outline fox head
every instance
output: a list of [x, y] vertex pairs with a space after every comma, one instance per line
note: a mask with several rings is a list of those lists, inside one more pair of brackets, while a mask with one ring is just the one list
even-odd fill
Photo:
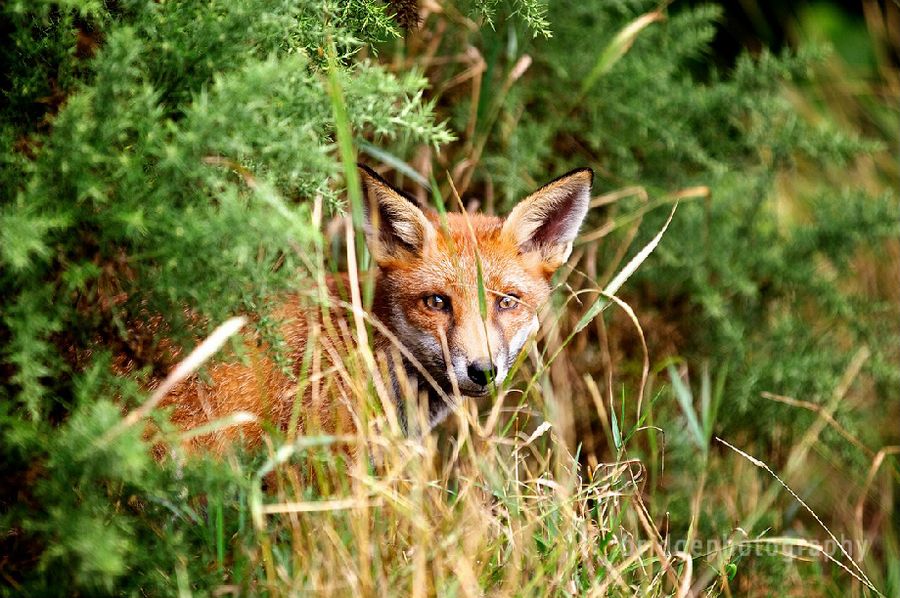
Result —
[[[506, 218], [477, 214], [447, 213], [445, 219], [394, 188], [367, 167], [360, 165], [366, 200], [367, 244], [380, 272], [375, 307], [375, 313], [447, 391], [455, 384], [463, 396], [481, 396], [488, 393], [490, 384], [503, 382], [522, 347], [538, 327], [537, 308], [546, 301], [551, 291], [550, 278], [569, 257], [575, 237], [588, 210], [593, 173], [589, 168], [577, 169], [550, 182], [522, 200]], [[479, 297], [479, 269], [487, 308], [482, 314]]]

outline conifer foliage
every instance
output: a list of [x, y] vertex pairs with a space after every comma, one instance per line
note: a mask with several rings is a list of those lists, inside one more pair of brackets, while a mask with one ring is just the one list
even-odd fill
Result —
[[[0, 391], [4, 461], [16, 476], [3, 492], [3, 526], [14, 529], [2, 553], [20, 555], [45, 583], [109, 590], [144, 557], [177, 553], [169, 546], [150, 547], [127, 515], [129, 497], [165, 510], [181, 508], [165, 499], [166, 486], [137, 436], [129, 433], [98, 449], [94, 443], [137, 395], [137, 384], [110, 376], [110, 354], [128, 354], [139, 380], [160, 366], [154, 340], [134, 334], [150, 317], [161, 318], [170, 337], [186, 341], [184, 307], [216, 324], [229, 314], [253, 309], [308, 269], [302, 258], [316, 238], [309, 213], [317, 196], [331, 213], [340, 212], [343, 200], [331, 182], [339, 167], [333, 147], [334, 127], [325, 74], [326, 54], [335, 47], [340, 80], [354, 130], [383, 147], [407, 143], [441, 144], [452, 138], [421, 97], [426, 81], [411, 72], [394, 75], [372, 61], [356, 57], [362, 47], [400, 35], [384, 4], [375, 1], [241, 0], [86, 2], [5, 2], [2, 11], [12, 25], [1, 62], [12, 67], [4, 80], [0, 225], [0, 286], [2, 293], [3, 382]], [[29, 475], [39, 481], [24, 486], [27, 497], [15, 494]], [[22, 515], [25, 503], [41, 506]], [[130, 587], [148, 586], [134, 577]]]
[[[140, 425], [121, 427], [122, 414], [146, 400], [146, 387], [174, 364], [159, 342], [186, 347], [233, 313], [254, 313], [257, 328], [271, 332], [267, 302], [284, 290], [321, 277], [321, 264], [309, 258], [324, 246], [312, 212], [346, 213], [329, 78], [339, 82], [355, 141], [401, 171], [416, 156], [458, 176], [470, 195], [494, 199], [501, 213], [545, 176], [588, 164], [597, 172], [595, 193], [631, 191], [594, 208], [575, 251], [577, 271], [567, 281], [569, 291], [593, 293], [653, 234], [676, 199], [684, 199], [662, 245], [628, 284], [639, 316], [662, 313], [654, 359], [683, 358], [691, 370], [710, 363], [731, 403], [706, 427], [743, 433], [766, 447], [804, 429], [789, 423], [818, 416], [760, 400], [761, 390], [824, 401], [843, 378], [852, 348], [867, 345], [869, 385], [896, 401], [896, 329], [882, 324], [896, 309], [853, 289], [855, 258], [897, 236], [896, 198], [877, 187], [864, 194], [842, 178], [843, 170], [881, 147], [826, 122], [812, 125], [785, 96], [785, 87], [805, 85], [818, 53], [743, 56], [725, 73], [705, 63], [720, 11], [711, 6], [660, 8], [656, 1], [563, 2], [479, 0], [457, 3], [362, 0], [11, 0], [0, 4], [4, 21], [0, 81], [0, 577], [0, 595], [200, 595], [225, 586], [247, 594], [300, 592], [323, 587], [320, 563], [339, 563], [355, 573], [342, 589], [420, 588], [427, 568], [432, 593], [518, 593], [588, 594], [597, 588], [671, 596], [679, 558], [656, 547], [626, 552], [649, 528], [643, 485], [626, 480], [625, 451], [663, 426], [680, 471], [711, 461], [698, 459], [674, 401], [656, 403], [667, 422], [611, 416], [615, 465], [585, 473], [547, 424], [527, 440], [547, 470], [524, 479], [513, 434], [454, 446], [462, 474], [443, 485], [428, 477], [421, 438], [384, 487], [344, 470], [297, 492], [303, 500], [382, 489], [383, 499], [312, 522], [251, 523], [249, 503], [260, 498], [262, 455], [239, 455], [231, 463], [195, 458], [178, 464], [154, 460]], [[606, 376], [600, 325], [580, 328], [572, 347], [559, 347], [568, 365], [530, 385], [520, 403], [551, 397], [537, 409], [635, 389], [636, 357], [625, 348], [621, 379]], [[666, 532], [694, 534], [693, 491], [673, 483], [649, 503], [665, 516]], [[424, 7], [440, 25], [406, 42]], [[796, 185], [788, 219], [774, 200], [786, 181]], [[712, 506], [698, 533], [718, 534], [710, 519], [734, 523]], [[564, 333], [582, 314], [571, 300], [559, 322]], [[863, 430], [871, 414], [859, 409], [846, 426]], [[453, 197], [442, 176], [435, 176], [435, 196]], [[726, 587], [724, 568], [706, 589]], [[760, 520], [776, 526], [782, 513], [773, 510]], [[599, 409], [581, 423], [598, 426]], [[883, 440], [874, 425], [871, 446]]]

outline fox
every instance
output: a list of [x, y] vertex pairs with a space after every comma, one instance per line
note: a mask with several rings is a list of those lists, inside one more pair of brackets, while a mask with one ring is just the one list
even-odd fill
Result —
[[[549, 182], [518, 202], [506, 218], [475, 212], [437, 212], [393, 186], [365, 164], [357, 168], [362, 183], [365, 240], [375, 269], [371, 319], [376, 322], [371, 348], [377, 362], [386, 365], [387, 385], [402, 433], [409, 434], [407, 397], [419, 395], [429, 429], [439, 425], [457, 405], [458, 397], [476, 399], [489, 394], [505, 381], [519, 354], [539, 328], [538, 311], [551, 297], [553, 274], [567, 261], [590, 204], [593, 171], [580, 167]], [[162, 403], [172, 408], [170, 419], [180, 430], [192, 430], [241, 411], [252, 415], [254, 422], [192, 437], [191, 445], [218, 452], [239, 438], [249, 445], [259, 444], [266, 432], [260, 422], [267, 421], [285, 431], [294, 424], [301, 433], [313, 425], [325, 433], [353, 433], [360, 425], [348, 389], [352, 382], [342, 371], [342, 356], [354, 351], [348, 316], [338, 315], [330, 333], [317, 335], [319, 370], [336, 373], [302, 385], [297, 383], [313, 329], [322, 330], [320, 310], [305, 304], [299, 293], [282, 297], [275, 312], [293, 372], [286, 372], [271, 355], [271, 348], [258, 338], [246, 341], [246, 358], [209, 365], [205, 378], [195, 375], [172, 388]], [[349, 283], [346, 273], [326, 280], [330, 296], [337, 297]]]

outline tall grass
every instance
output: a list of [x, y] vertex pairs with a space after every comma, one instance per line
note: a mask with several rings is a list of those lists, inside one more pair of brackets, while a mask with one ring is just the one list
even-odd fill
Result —
[[[692, 580], [691, 560], [666, 548], [641, 496], [645, 477], [640, 461], [625, 458], [623, 437], [636, 431], [622, 429], [617, 440], [622, 458], [585, 468], [556, 431], [561, 426], [533, 409], [541, 404], [564, 422], [568, 408], [554, 399], [548, 373], [575, 335], [617, 299], [613, 294], [660, 243], [664, 228], [602, 292], [595, 292], [595, 300], [565, 340], [558, 340], [560, 331], [555, 326], [543, 356], [535, 347], [517, 364], [531, 380], [524, 391], [501, 387], [485, 414], [456, 394], [456, 420], [441, 433], [400, 435], [383, 386], [371, 383], [386, 376], [371, 356], [358, 361], [351, 356], [340, 365], [360, 424], [354, 436], [303, 436], [271, 450], [266, 460], [257, 466], [247, 489], [211, 501], [206, 521], [224, 583], [217, 591], [237, 590], [278, 594], [366, 595], [387, 593], [423, 595], [545, 594], [612, 595], [687, 593]], [[356, 323], [358, 350], [366, 351], [365, 317], [360, 296], [356, 229], [360, 224], [356, 218], [347, 223], [346, 246], [351, 285], [351, 303], [331, 307]], [[331, 96], [354, 216], [360, 202], [349, 124], [337, 80], [331, 79]], [[552, 309], [544, 314], [551, 322], [557, 314]], [[418, 429], [427, 429], [423, 413]], [[241, 568], [233, 564], [247, 558]]]
[[[753, 454], [753, 438], [716, 438], [717, 414], [728, 408], [727, 369], [691, 371], [677, 357], [647, 354], [642, 313], [615, 295], [664, 239], [665, 225], [635, 258], [604, 276], [584, 276], [581, 268], [595, 268], [583, 246], [559, 282], [559, 301], [542, 312], [542, 332], [519, 360], [509, 383], [484, 404], [462, 401], [449, 422], [431, 433], [400, 435], [383, 382], [387, 374], [366, 349], [370, 323], [361, 291], [366, 257], [359, 232], [361, 208], [352, 137], [337, 79], [329, 80], [353, 216], [344, 237], [352, 288], [349, 304], [332, 304], [331, 310], [352, 322], [364, 358], [349, 356], [336, 373], [306, 368], [311, 381], [342, 375], [361, 424], [353, 435], [275, 436], [264, 455], [254, 459], [235, 452], [224, 457], [248, 482], [208, 496], [199, 532], [210, 539], [221, 584], [213, 593], [292, 595], [482, 595], [673, 596], [794, 593], [816, 595], [892, 595], [900, 588], [900, 552], [891, 499], [897, 472], [889, 460], [900, 451], [895, 445], [871, 449], [839, 424], [834, 413], [850, 400], [870, 351], [858, 346], [844, 376], [824, 406], [769, 394], [773, 400], [817, 412], [814, 424], [794, 443], [770, 455], [776, 466]], [[821, 435], [834, 430], [868, 456], [869, 469], [842, 473], [837, 489], [827, 478], [835, 473]], [[632, 228], [621, 242], [617, 264], [629, 253], [643, 214], [658, 205], [708, 196], [707, 188], [686, 189], [624, 218], [614, 226]], [[610, 352], [610, 335], [638, 337], [644, 357], [639, 368]], [[467, 187], [483, 144], [472, 125], [465, 146], [477, 156], [448, 178], [446, 186], [455, 192], [454, 177]], [[418, 170], [370, 146], [366, 151], [423, 181], [431, 177], [429, 160], [420, 160]], [[602, 56], [611, 61], [627, 51], [628, 39], [653, 20], [633, 24]], [[604, 342], [595, 350], [598, 365], [585, 370], [585, 329]], [[643, 191], [627, 188], [596, 198], [595, 205], [612, 203]], [[625, 330], [606, 315], [609, 306], [625, 314]], [[585, 244], [609, 235], [610, 228], [585, 232]], [[178, 578], [182, 594], [190, 594], [191, 580]], [[312, 295], [325, 298], [324, 277]], [[602, 426], [585, 433], [586, 418]], [[481, 90], [472, 78], [474, 105]], [[878, 536], [880, 553], [870, 549]], [[604, 287], [586, 281], [609, 280]], [[622, 393], [612, 394], [615, 379]]]
[[[520, 362], [520, 377], [535, 383], [500, 389], [490, 406], [462, 402], [450, 424], [431, 434], [404, 436], [382, 407], [390, 403], [373, 395], [371, 362], [349, 359], [342, 366], [363, 425], [352, 435], [304, 435], [291, 441], [274, 435], [266, 455], [250, 460], [236, 449], [224, 456], [247, 485], [228, 485], [206, 496], [199, 533], [210, 538], [222, 585], [211, 588], [215, 594], [330, 595], [667, 595], [728, 594], [743, 587], [730, 585], [751, 558], [779, 560], [817, 555], [859, 587], [880, 594], [855, 556], [868, 544], [864, 528], [832, 531], [769, 466], [722, 440], [714, 439], [736, 453], [717, 454], [712, 432], [723, 400], [721, 383], [704, 370], [697, 398], [674, 366], [668, 369], [672, 390], [697, 450], [689, 520], [677, 522], [652, 508], [658, 492], [666, 492], [652, 466], [665, 460], [664, 442], [642, 458], [637, 437], [663, 431], [648, 421], [663, 392], [646, 403], [645, 410], [632, 416], [612, 397], [600, 397], [591, 376], [570, 380], [564, 396], [588, 394], [608, 427], [609, 460], [590, 463], [559, 434], [577, 416], [576, 407], [554, 397], [554, 388], [563, 389], [552, 367], [571, 368], [571, 334], [566, 340], [550, 325], [558, 314], [552, 309], [545, 311], [544, 334]], [[774, 507], [780, 494], [790, 494], [812, 513], [835, 544], [827, 546], [812, 536], [759, 532], [757, 522]], [[782, 476], [789, 481], [801, 470], [824, 428], [834, 423], [829, 413], [842, 401], [869, 353], [861, 349], [828, 408], [791, 452]], [[713, 530], [720, 544], [697, 543], [703, 517], [735, 498], [744, 504], [741, 519]], [[729, 497], [706, 483], [710, 479], [727, 480]], [[845, 533], [854, 533], [854, 544], [845, 550], [841, 542]], [[543, 359], [540, 344], [555, 356], [552, 364]], [[180, 580], [182, 594], [190, 594], [191, 579]], [[764, 469], [767, 475], [754, 476], [745, 463]], [[670, 530], [689, 525], [683, 538]], [[352, 303], [332, 308], [352, 313]], [[751, 587], [770, 581], [754, 576]], [[585, 317], [570, 316], [577, 328]], [[669, 473], [683, 479], [685, 470]]]

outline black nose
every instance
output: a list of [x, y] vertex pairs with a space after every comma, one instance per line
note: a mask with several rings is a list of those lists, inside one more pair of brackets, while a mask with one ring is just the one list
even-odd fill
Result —
[[467, 369], [467, 373], [470, 379], [475, 383], [481, 386], [486, 386], [488, 382], [494, 379], [496, 372], [490, 362], [484, 361], [477, 361], [468, 365]]

